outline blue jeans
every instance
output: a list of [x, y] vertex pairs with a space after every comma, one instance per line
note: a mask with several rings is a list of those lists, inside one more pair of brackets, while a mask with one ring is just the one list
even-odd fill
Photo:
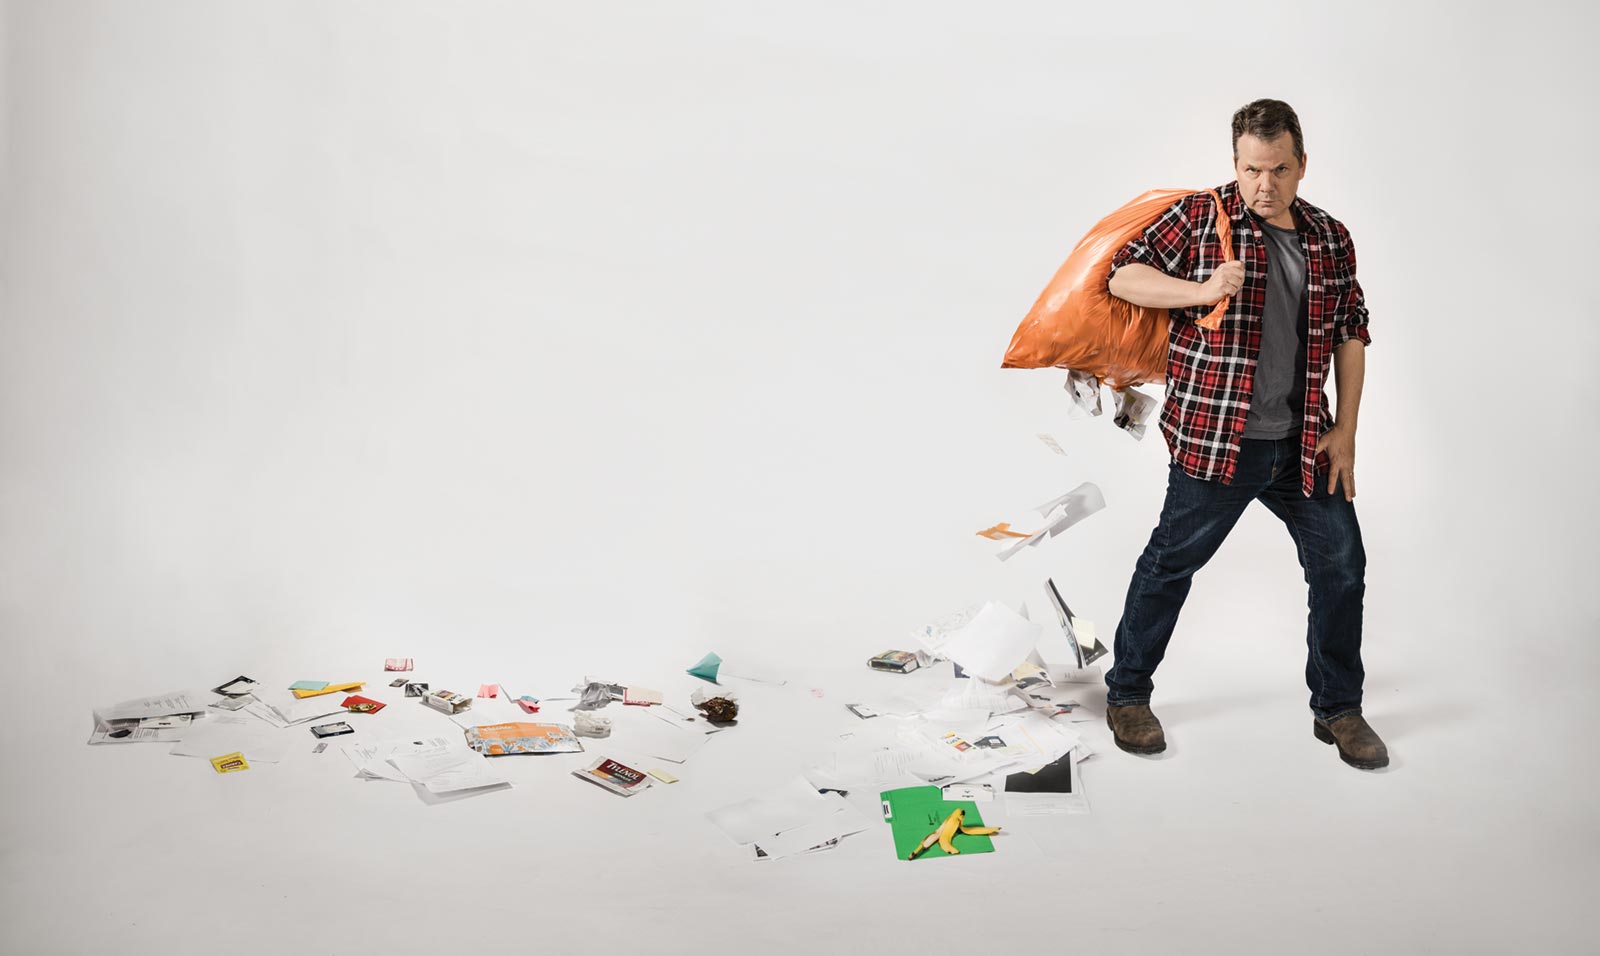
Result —
[[1250, 502], [1258, 499], [1285, 523], [1294, 541], [1309, 590], [1307, 682], [1313, 714], [1325, 720], [1360, 711], [1364, 671], [1360, 656], [1365, 555], [1353, 502], [1345, 501], [1342, 485], [1328, 495], [1326, 472], [1319, 472], [1311, 498], [1301, 496], [1299, 435], [1277, 440], [1242, 439], [1233, 484], [1193, 478], [1173, 462], [1169, 466], [1169, 484], [1160, 520], [1136, 566], [1114, 639], [1115, 664], [1106, 676], [1108, 704], [1148, 703], [1154, 687], [1152, 677], [1164, 655], [1195, 574], [1211, 559]]

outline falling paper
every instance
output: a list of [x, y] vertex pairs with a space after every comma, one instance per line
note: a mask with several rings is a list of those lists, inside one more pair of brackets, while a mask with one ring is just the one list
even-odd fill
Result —
[[1084, 668], [1108, 652], [1096, 638], [1092, 624], [1073, 616], [1052, 579], [1047, 579], [1045, 586], [1047, 598], [1055, 612], [1060, 632], [1047, 632], [1038, 645], [1038, 652], [1052, 680], [1068, 680], [1067, 672]]
[[1104, 508], [1106, 503], [1103, 494], [1093, 482], [1084, 482], [1072, 490], [1039, 506], [1035, 510], [1046, 517], [1046, 525], [1041, 530], [1001, 551], [998, 556], [1003, 561], [1025, 548], [1034, 546], [1047, 536], [1054, 537], [1076, 524], [1086, 517]]
[[1142, 440], [1147, 426], [1157, 407], [1157, 400], [1153, 397], [1140, 392], [1136, 389], [1131, 388], [1124, 391], [1113, 390], [1115, 414], [1112, 422], [1137, 440]]
[[949, 640], [944, 649], [944, 655], [970, 673], [987, 680], [998, 681], [1008, 676], [1015, 667], [1027, 658], [1040, 637], [1040, 627], [1003, 605], [990, 601], [969, 624]]
[[1100, 383], [1095, 376], [1069, 369], [1064, 387], [1074, 403], [1069, 410], [1069, 418], [1082, 419], [1100, 415], [1102, 411], [1100, 396]]
[[1026, 538], [1035, 533], [1031, 532], [1021, 532], [1011, 531], [1009, 522], [1001, 522], [978, 532], [977, 535], [993, 540], [1002, 540], [1006, 538]]
[[1065, 457], [1066, 453], [1054, 437], [1046, 433], [1038, 433], [1037, 436], [1044, 444], [1054, 452]]
[[920, 630], [913, 632], [916, 639], [936, 657], [943, 657], [943, 648], [952, 635], [968, 624], [982, 608], [982, 604], [974, 604], [946, 615], [926, 625]]

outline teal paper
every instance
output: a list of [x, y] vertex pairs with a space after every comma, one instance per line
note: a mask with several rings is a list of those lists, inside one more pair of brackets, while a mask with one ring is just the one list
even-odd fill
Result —
[[687, 670], [689, 674], [714, 683], [717, 681], [717, 675], [722, 659], [715, 652], [706, 654], [698, 663]]
[[289, 690], [322, 690], [328, 686], [328, 682], [310, 681], [298, 681], [290, 686]]

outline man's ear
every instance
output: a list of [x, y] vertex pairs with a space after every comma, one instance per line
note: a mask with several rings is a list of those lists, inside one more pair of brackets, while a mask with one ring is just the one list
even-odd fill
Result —
[[1299, 176], [1297, 182], [1304, 179], [1305, 176], [1308, 154], [1303, 153], [1300, 160], [1300, 167]]

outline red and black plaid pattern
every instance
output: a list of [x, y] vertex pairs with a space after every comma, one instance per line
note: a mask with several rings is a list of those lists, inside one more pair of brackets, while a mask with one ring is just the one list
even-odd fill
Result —
[[[1194, 325], [1212, 309], [1210, 305], [1171, 310], [1166, 400], [1159, 423], [1173, 457], [1188, 475], [1231, 483], [1250, 401], [1260, 346], [1268, 263], [1267, 242], [1232, 182], [1216, 189], [1230, 222], [1235, 257], [1246, 265], [1246, 279], [1215, 332]], [[1324, 391], [1334, 348], [1353, 337], [1370, 344], [1367, 307], [1356, 274], [1356, 256], [1351, 238], [1344, 225], [1297, 196], [1292, 205], [1307, 266], [1307, 327], [1304, 420], [1301, 435], [1302, 492], [1310, 497], [1318, 471], [1327, 471], [1328, 455], [1315, 453], [1316, 442], [1333, 422]], [[1146, 264], [1178, 278], [1204, 282], [1224, 261], [1216, 223], [1217, 207], [1209, 193], [1199, 192], [1179, 201], [1115, 255], [1111, 272], [1131, 261]]]

